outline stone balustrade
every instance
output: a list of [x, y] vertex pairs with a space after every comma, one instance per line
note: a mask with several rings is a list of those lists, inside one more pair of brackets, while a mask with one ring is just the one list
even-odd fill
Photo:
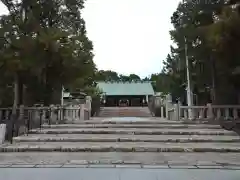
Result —
[[216, 120], [223, 119], [229, 120], [230, 119], [235, 120], [239, 119], [240, 106], [226, 105], [213, 105], [209, 104], [206, 106], [198, 106], [186, 107], [180, 106], [180, 111], [182, 111], [183, 109], [184, 114], [183, 118], [180, 113], [180, 118], [189, 119], [189, 115], [188, 110], [191, 109], [192, 109], [193, 113], [193, 118], [196, 119], [212, 119]]
[[[37, 122], [41, 121], [40, 120], [44, 123], [45, 121], [46, 123], [48, 119], [51, 119], [51, 123], [57, 123], [62, 120], [87, 120], [90, 118], [90, 114], [91, 108], [90, 110], [89, 105], [83, 104], [79, 105], [71, 105], [64, 107], [52, 105], [49, 107], [28, 107], [20, 106], [17, 110], [17, 115], [18, 119], [23, 119], [25, 118], [33, 120]], [[10, 120], [12, 112], [12, 108], [0, 108], [0, 123]]]
[[27, 133], [34, 128], [41, 128], [42, 124], [50, 124], [48, 125], [64, 123], [66, 121], [74, 122], [75, 121], [80, 121], [89, 120], [91, 116], [91, 100], [89, 97], [86, 101], [86, 104], [64, 106], [52, 105], [48, 107], [41, 106], [39, 107], [26, 107], [22, 105], [17, 108], [17, 116], [11, 121], [12, 108], [0, 108], [0, 144], [4, 141], [6, 132], [10, 138], [12, 140], [12, 135], [16, 136]]
[[[236, 105], [214, 105], [208, 104], [205, 106], [183, 106], [179, 104], [175, 104], [170, 108], [166, 109], [166, 112], [167, 116], [161, 116], [170, 120], [185, 120], [187, 119], [194, 120], [238, 120], [240, 116], [240, 106]], [[191, 110], [191, 115], [190, 113]]]

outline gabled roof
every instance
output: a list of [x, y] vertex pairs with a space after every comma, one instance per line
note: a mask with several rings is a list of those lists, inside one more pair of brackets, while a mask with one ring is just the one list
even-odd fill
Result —
[[98, 82], [97, 85], [99, 89], [103, 91], [106, 95], [112, 96], [121, 95], [154, 95], [154, 92], [151, 82]]

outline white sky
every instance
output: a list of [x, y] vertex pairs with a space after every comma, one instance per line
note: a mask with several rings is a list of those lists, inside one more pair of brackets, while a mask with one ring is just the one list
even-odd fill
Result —
[[[170, 39], [169, 31], [172, 27], [170, 20], [171, 15], [175, 11], [180, 0], [99, 0], [87, 0], [84, 8], [83, 16], [86, 22], [87, 30], [89, 39], [93, 41], [95, 55], [94, 60], [99, 69], [108, 70], [112, 70], [122, 74], [126, 74], [134, 73], [139, 75], [142, 77], [148, 76], [153, 73], [157, 73], [161, 71], [162, 67], [162, 62], [170, 51], [171, 40]], [[7, 11], [1, 3], [0, 6], [0, 14], [7, 13]]]

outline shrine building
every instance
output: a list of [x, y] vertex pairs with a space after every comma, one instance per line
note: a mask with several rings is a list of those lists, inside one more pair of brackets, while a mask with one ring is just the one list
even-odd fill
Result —
[[152, 86], [151, 82], [141, 81], [126, 82], [122, 82], [110, 81], [106, 82], [102, 81], [104, 82], [97, 82], [97, 87], [102, 91], [103, 95], [104, 106], [110, 107], [119, 106], [146, 106], [148, 102], [148, 99], [155, 94]]

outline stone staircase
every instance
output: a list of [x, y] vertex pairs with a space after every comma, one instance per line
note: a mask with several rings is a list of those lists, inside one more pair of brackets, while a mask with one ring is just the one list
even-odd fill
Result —
[[[149, 164], [172, 160], [175, 161], [180, 159], [185, 162], [202, 160], [214, 162], [223, 161], [228, 163], [234, 161], [233, 158], [240, 160], [240, 138], [235, 132], [223, 130], [219, 125], [214, 125], [189, 123], [185, 124], [178, 121], [168, 121], [152, 117], [150, 118], [96, 118], [93, 120], [83, 122], [77, 121], [73, 124], [45, 125], [40, 129], [33, 130], [27, 135], [16, 137], [13, 144], [6, 143], [0, 146], [0, 158], [2, 162], [27, 163], [41, 163], [44, 159], [48, 161], [47, 156], [54, 163], [58, 162], [62, 159], [61, 163], [64, 163], [78, 159], [78, 160], [85, 161], [91, 160], [95, 162], [117, 161], [121, 163], [131, 161]], [[223, 157], [223, 153], [229, 158]], [[192, 156], [197, 153], [201, 153], [194, 156]]]
[[100, 112], [99, 115], [99, 117], [151, 117], [152, 115], [148, 108], [149, 107], [103, 107]]

